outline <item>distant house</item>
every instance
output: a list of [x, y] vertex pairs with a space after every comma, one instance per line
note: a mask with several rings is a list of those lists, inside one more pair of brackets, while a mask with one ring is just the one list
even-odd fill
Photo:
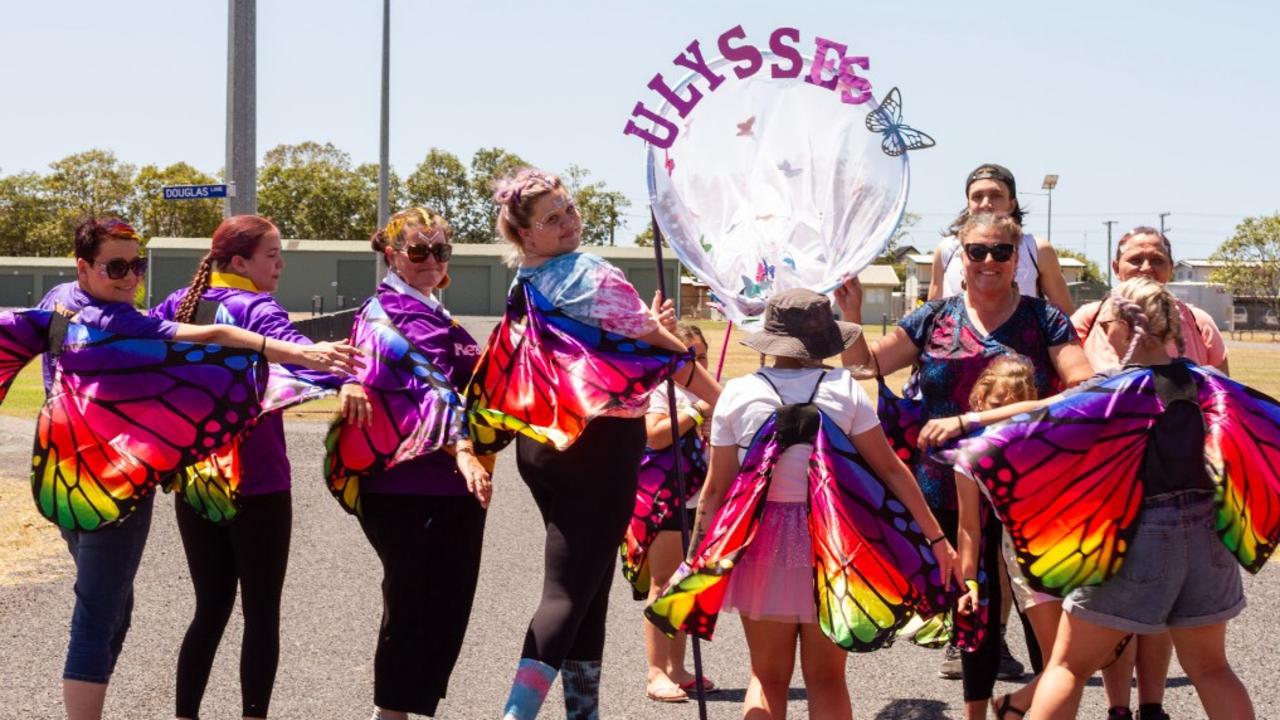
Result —
[[1087, 267], [1087, 263], [1071, 257], [1059, 256], [1059, 263], [1065, 280], [1068, 285], [1083, 281], [1084, 273]]
[[1176, 260], [1174, 267], [1173, 280], [1177, 282], [1195, 282], [1199, 283], [1210, 282], [1209, 275], [1217, 268], [1226, 266], [1230, 263], [1203, 259]]
[[906, 255], [903, 260], [906, 272], [904, 292], [916, 299], [926, 299], [930, 285], [933, 257], [933, 253], [917, 253]]

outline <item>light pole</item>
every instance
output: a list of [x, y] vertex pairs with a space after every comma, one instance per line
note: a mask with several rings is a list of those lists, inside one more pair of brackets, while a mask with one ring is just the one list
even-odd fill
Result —
[[1051, 226], [1052, 228], [1052, 192], [1059, 180], [1059, 176], [1055, 174], [1047, 174], [1044, 178], [1042, 185], [1042, 189], [1047, 191], [1048, 199], [1047, 227], [1046, 240], [1052, 244]]
[[225, 178], [234, 190], [224, 201], [224, 217], [257, 213], [256, 186], [256, 0], [229, 0], [227, 78]]
[[1112, 229], [1117, 221], [1104, 221], [1103, 223], [1107, 228], [1107, 255], [1106, 259], [1107, 273], [1107, 284], [1110, 289], [1112, 282]]
[[1163, 212], [1159, 214], [1160, 232], [1162, 236], [1165, 234], [1165, 218], [1173, 213], [1169, 212]]
[[[379, 189], [377, 223], [379, 229], [385, 227], [389, 219], [389, 86], [390, 0], [383, 1], [381, 84], [380, 125]], [[375, 268], [374, 289], [380, 283], [386, 271], [384, 254], [378, 252], [375, 256]]]

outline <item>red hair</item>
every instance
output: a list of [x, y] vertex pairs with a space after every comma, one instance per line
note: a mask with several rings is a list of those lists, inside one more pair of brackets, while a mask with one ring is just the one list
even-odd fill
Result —
[[269, 219], [255, 215], [238, 215], [224, 219], [213, 234], [210, 251], [201, 260], [175, 315], [177, 322], [190, 322], [194, 319], [200, 299], [208, 288], [213, 270], [226, 270], [232, 258], [237, 256], [247, 258], [253, 256], [264, 236], [278, 229]]

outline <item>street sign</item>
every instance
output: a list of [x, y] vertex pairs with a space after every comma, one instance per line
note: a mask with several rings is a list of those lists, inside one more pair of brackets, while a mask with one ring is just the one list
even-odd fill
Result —
[[234, 197], [234, 186], [227, 184], [213, 184], [209, 185], [191, 185], [169, 186], [163, 187], [163, 199], [168, 200], [186, 200]]

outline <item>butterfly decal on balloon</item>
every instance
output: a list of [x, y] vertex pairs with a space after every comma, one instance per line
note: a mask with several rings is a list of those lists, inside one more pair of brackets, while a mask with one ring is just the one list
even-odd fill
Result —
[[885, 154], [896, 157], [910, 151], [932, 147], [937, 144], [931, 136], [907, 125], [903, 122], [902, 101], [899, 88], [893, 87], [879, 105], [867, 114], [865, 123], [868, 130], [882, 134], [881, 148]]

